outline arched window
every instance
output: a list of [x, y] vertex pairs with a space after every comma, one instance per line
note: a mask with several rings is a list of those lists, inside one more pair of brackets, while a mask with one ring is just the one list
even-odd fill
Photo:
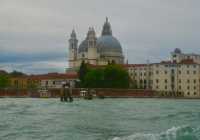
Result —
[[83, 59], [85, 56], [83, 53], [82, 55]]

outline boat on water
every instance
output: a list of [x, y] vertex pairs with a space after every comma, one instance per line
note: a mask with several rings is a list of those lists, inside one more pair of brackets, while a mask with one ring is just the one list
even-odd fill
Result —
[[92, 100], [95, 96], [96, 98], [96, 91], [92, 89], [84, 89], [80, 90], [80, 95], [83, 99], [90, 100]]

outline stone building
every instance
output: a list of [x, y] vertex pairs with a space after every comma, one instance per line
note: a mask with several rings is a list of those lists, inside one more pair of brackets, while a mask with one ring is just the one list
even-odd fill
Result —
[[169, 61], [163, 61], [159, 63], [143, 64], [128, 64], [124, 65], [127, 69], [129, 73], [130, 77], [135, 85], [136, 88], [141, 89], [150, 89], [155, 91], [159, 94], [169, 96], [169, 95], [189, 97], [195, 98], [196, 97], [200, 97], [200, 55], [196, 54], [183, 54], [180, 49], [175, 49], [175, 51], [171, 53], [171, 60]]
[[73, 30], [70, 37], [69, 42], [69, 55], [68, 57], [69, 69], [75, 69], [79, 67], [83, 61], [90, 64], [97, 65], [105, 65], [113, 62], [117, 64], [123, 64], [124, 62], [124, 58], [122, 48], [120, 43], [112, 34], [111, 24], [109, 22], [107, 17], [106, 20], [103, 26], [102, 32], [100, 37], [97, 37], [95, 31], [93, 27], [90, 27], [85, 39], [78, 46], [78, 40], [75, 31]]
[[177, 48], [172, 52], [171, 53], [171, 60], [174, 62], [179, 63], [183, 60], [187, 60], [185, 59], [189, 60], [188, 59], [192, 60], [196, 63], [200, 64], [200, 55], [198, 54], [193, 53], [189, 53], [185, 54], [187, 53], [182, 53], [182, 51], [178, 48]]
[[74, 85], [77, 80], [78, 80], [78, 76], [77, 73], [47, 73], [49, 74], [33, 75], [29, 75], [13, 77], [10, 78], [10, 83], [12, 88], [23, 89], [28, 89], [32, 88], [37, 89], [42, 89], [61, 88], [64, 82], [65, 83], [72, 83]]

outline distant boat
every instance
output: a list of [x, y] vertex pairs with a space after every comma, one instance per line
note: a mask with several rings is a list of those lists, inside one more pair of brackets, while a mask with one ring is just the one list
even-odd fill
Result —
[[92, 100], [93, 98], [93, 94], [87, 90], [81, 90], [80, 92], [80, 96], [85, 99], [88, 100]]

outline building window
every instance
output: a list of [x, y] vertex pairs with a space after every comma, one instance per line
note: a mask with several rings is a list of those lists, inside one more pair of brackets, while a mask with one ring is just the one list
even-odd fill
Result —
[[179, 69], [179, 74], [181, 74], [181, 71]]
[[172, 86], [172, 89], [173, 91], [175, 87], [172, 83], [171, 88]]
[[93, 42], [91, 41], [89, 41], [89, 46], [92, 46], [93, 44]]
[[159, 83], [159, 79], [156, 79], [156, 83]]
[[193, 74], [196, 74], [196, 71], [193, 71]]
[[149, 72], [149, 76], [151, 76], [151, 72]]
[[156, 65], [157, 69], [159, 66], [157, 63]]
[[189, 68], [189, 65], [187, 65], [187, 68]]
[[174, 69], [172, 69], [171, 72], [173, 75], [175, 73]]
[[196, 65], [193, 65], [193, 68], [196, 68]]
[[55, 85], [55, 81], [53, 81], [53, 85]]
[[83, 59], [85, 56], [83, 53], [82, 55]]
[[166, 84], [168, 82], [166, 78], [165, 81]]
[[196, 83], [196, 79], [194, 79], [194, 83]]
[[190, 86], [188, 86], [187, 88], [189, 91], [190, 87]]
[[173, 75], [171, 78], [172, 83], [173, 82], [175, 82], [175, 77]]
[[190, 80], [188, 78], [187, 83], [190, 83]]
[[179, 90], [181, 90], [181, 86], [179, 86]]
[[195, 95], [198, 93], [194, 92], [194, 96]]
[[179, 83], [181, 83], [181, 79], [179, 79]]
[[190, 95], [190, 92], [187, 92], [187, 95]]
[[165, 71], [165, 74], [167, 74], [167, 71]]
[[167, 90], [167, 86], [165, 86], [165, 90]]
[[159, 86], [156, 86], [156, 89], [159, 89]]
[[196, 90], [196, 86], [194, 86], [194, 90]]
[[159, 71], [156, 71], [156, 74], [159, 74]]
[[189, 70], [188, 69], [187, 74], [190, 74]]

